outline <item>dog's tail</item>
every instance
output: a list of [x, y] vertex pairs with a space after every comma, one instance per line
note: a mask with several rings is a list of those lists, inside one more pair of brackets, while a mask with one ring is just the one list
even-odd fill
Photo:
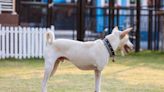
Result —
[[45, 34], [46, 43], [48, 44], [52, 44], [53, 40], [55, 39], [54, 32], [49, 30], [49, 32], [48, 30]]

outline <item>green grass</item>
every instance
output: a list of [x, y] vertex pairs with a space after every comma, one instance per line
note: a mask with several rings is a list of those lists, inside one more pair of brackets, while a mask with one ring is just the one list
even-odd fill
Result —
[[[105, 68], [103, 72], [102, 73], [102, 83], [101, 88], [102, 92], [164, 92], [164, 53], [147, 51], [145, 51], [141, 53], [132, 53], [132, 54], [125, 57], [117, 56], [116, 61], [114, 64], [111, 60], [109, 63]], [[24, 60], [19, 60], [10, 59], [6, 60], [0, 60], [0, 92], [40, 92], [41, 87], [41, 83], [43, 75], [44, 64], [43, 60], [36, 59]], [[57, 71], [55, 75], [48, 81], [48, 92], [94, 92], [94, 76], [93, 71], [83, 71], [78, 69], [73, 65], [70, 63], [66, 61], [66, 62], [60, 64], [60, 66]]]

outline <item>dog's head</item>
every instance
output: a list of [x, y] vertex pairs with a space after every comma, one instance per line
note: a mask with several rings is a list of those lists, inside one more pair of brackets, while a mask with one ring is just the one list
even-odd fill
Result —
[[[105, 37], [106, 38], [110, 41], [110, 43], [112, 46], [113, 50], [117, 50], [117, 49], [122, 43], [122, 41], [125, 43], [123, 44], [127, 44], [129, 46], [134, 45], [129, 43], [131, 43], [129, 40], [128, 42], [129, 38], [127, 40], [126, 36], [132, 29], [133, 28], [128, 28], [122, 31], [119, 30], [117, 26], [111, 31], [113, 32]], [[122, 40], [124, 40], [126, 41], [124, 41]]]

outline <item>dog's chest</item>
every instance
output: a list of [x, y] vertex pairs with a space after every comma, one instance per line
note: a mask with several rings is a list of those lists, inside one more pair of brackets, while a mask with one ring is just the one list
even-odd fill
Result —
[[106, 62], [106, 56], [108, 56], [103, 53], [98, 53], [96, 50], [91, 52], [88, 50], [83, 51], [85, 50], [83, 50], [78, 52], [77, 52], [73, 54], [69, 54], [68, 57], [69, 57], [69, 61], [71, 62], [79, 68], [83, 70], [92, 70], [98, 67], [104, 67], [104, 66]]
[[71, 58], [70, 61], [72, 63], [80, 69], [85, 70], [91, 70], [97, 68], [97, 65], [96, 60], [90, 57], [86, 57], [84, 58], [80, 57], [78, 58]]
[[89, 65], [81, 66], [82, 65], [78, 66], [76, 65], [79, 69], [84, 70], [93, 70], [97, 69], [97, 66], [93, 65]]

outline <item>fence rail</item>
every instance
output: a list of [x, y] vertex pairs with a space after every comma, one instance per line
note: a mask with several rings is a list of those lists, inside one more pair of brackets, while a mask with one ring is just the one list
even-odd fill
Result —
[[11, 58], [21, 59], [28, 58], [42, 58], [45, 45], [46, 45], [44, 38], [44, 34], [47, 30], [51, 30], [54, 31], [54, 27], [48, 28], [40, 28], [22, 27], [1, 27], [0, 30], [0, 59]]

